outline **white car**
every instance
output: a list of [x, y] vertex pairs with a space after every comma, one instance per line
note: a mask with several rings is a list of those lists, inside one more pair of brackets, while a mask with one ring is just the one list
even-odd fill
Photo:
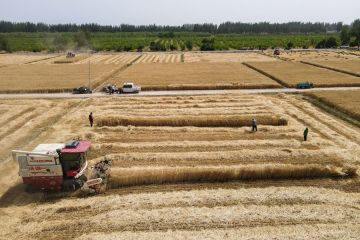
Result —
[[139, 93], [141, 91], [141, 87], [136, 85], [133, 83], [124, 83], [121, 90], [121, 93]]

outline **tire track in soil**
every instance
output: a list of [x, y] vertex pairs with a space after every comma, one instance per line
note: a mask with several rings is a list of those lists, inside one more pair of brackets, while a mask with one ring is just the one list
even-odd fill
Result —
[[[181, 230], [185, 230], [196, 231], [208, 229], [232, 229], [248, 227], [270, 226], [277, 227], [285, 226], [306, 225], [323, 224], [330, 225], [328, 224], [335, 225], [345, 222], [339, 221], [330, 221], [308, 220], [304, 220], [298, 221], [294, 220], [290, 221], [284, 220], [257, 220], [255, 221], [232, 222], [222, 223], [206, 223], [204, 224], [200, 223], [178, 224], [168, 224], [159, 222], [155, 223], [150, 223], [130, 225], [119, 226], [109, 223], [105, 226], [101, 226], [98, 224], [88, 224], [85, 222], [78, 222], [68, 225], [66, 224], [57, 226], [49, 229], [45, 229], [42, 231], [33, 235], [29, 235], [29, 237], [35, 237], [38, 239], [73, 239], [82, 235], [96, 232], [105, 233], [128, 231], [134, 232], [145, 231], [158, 231]], [[357, 224], [359, 223], [350, 221], [346, 224]]]
[[31, 111], [33, 111], [36, 109], [33, 107], [26, 107], [25, 109], [12, 115], [8, 118], [2, 118], [2, 120], [0, 122], [0, 126], [5, 125], [3, 124], [11, 122], [13, 121], [20, 117], [21, 117], [25, 114]]

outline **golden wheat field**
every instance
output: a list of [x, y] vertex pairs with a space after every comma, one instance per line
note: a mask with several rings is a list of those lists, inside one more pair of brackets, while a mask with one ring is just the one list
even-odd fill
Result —
[[187, 62], [199, 62], [218, 63], [235, 62], [239, 63], [251, 61], [277, 61], [277, 59], [259, 53], [253, 52], [247, 52], [231, 53], [233, 52], [225, 53], [221, 53], [217, 52], [213, 53], [209, 52], [187, 52], [185, 53], [184, 54], [184, 61]]
[[[67, 91], [73, 88], [85, 85], [88, 86], [89, 72], [89, 68], [88, 64], [77, 65], [71, 64], [53, 64], [49, 65], [37, 64], [29, 64], [13, 65], [0, 68], [0, 92], [40, 92], [63, 91]], [[93, 64], [90, 68], [90, 77], [92, 86], [97, 86], [99, 83], [103, 83], [110, 76], [121, 67], [121, 65], [99, 64]]]
[[316, 92], [308, 93], [306, 94], [317, 99], [336, 109], [346, 113], [347, 114], [355, 118], [360, 121], [360, 91], [358, 90], [354, 90], [350, 91], [344, 91]]
[[15, 54], [0, 54], [0, 65], [6, 66], [7, 65], [22, 64], [26, 64], [38, 62], [47, 61], [45, 60], [53, 61], [54, 58], [58, 57], [59, 54], [37, 54], [25, 53], [23, 54], [17, 53]]
[[358, 60], [354, 60], [350, 61], [349, 60], [343, 61], [310, 61], [309, 63], [313, 64], [327, 68], [333, 69], [339, 71], [345, 71], [359, 76], [360, 78], [360, 57]]
[[181, 53], [145, 53], [141, 55], [141, 57], [134, 63], [178, 63], [183, 62], [183, 58], [184, 58]]
[[136, 64], [113, 76], [114, 81], [119, 85], [125, 82], [133, 81], [142, 86], [142, 90], [155, 90], [190, 89], [213, 89], [236, 88], [268, 88], [281, 87], [278, 83], [239, 63], [206, 63], [198, 62], [196, 63], [160, 64]]
[[290, 87], [294, 87], [297, 83], [306, 82], [306, 81], [314, 83], [315, 87], [323, 87], [346, 86], [360, 86], [360, 78], [356, 76], [351, 75], [313, 66], [298, 62], [282, 62], [251, 62], [245, 63], [249, 66], [277, 80], [285, 85]]
[[53, 63], [56, 64], [73, 64], [81, 61], [84, 62], [89, 59], [90, 55], [88, 54], [76, 54], [76, 56], [75, 57], [71, 57], [69, 58], [65, 56], [61, 56], [54, 59]]
[[[43, 99], [0, 99], [0, 164], [2, 169], [0, 191], [0, 239], [220, 239], [357, 239], [360, 233], [360, 180], [356, 173], [360, 164], [360, 130], [318, 109], [299, 95], [236, 95], [149, 97], [62, 99], [47, 100]], [[64, 142], [74, 137], [92, 141], [92, 151], [89, 157], [91, 164], [105, 157], [113, 160], [111, 178], [106, 193], [85, 198], [72, 196], [54, 199], [48, 194], [39, 192], [31, 194], [26, 192], [17, 174], [18, 166], [10, 158], [10, 149], [32, 150], [38, 143], [49, 143]], [[251, 118], [258, 118], [258, 132], [253, 133], [250, 128]], [[95, 118], [95, 127], [89, 128], [87, 117], [92, 110]], [[302, 141], [302, 132], [306, 126], [310, 129], [309, 141]]]
[[76, 62], [75, 64], [85, 64], [90, 62], [92, 64], [113, 64], [118, 65], [118, 64], [122, 65], [129, 64], [135, 61], [140, 57], [141, 57], [141, 54], [135, 53], [122, 53], [118, 54], [93, 54], [88, 58], [85, 59], [81, 61]]

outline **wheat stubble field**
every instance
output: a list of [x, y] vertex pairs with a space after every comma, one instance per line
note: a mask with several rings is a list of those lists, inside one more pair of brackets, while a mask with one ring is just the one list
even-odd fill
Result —
[[124, 82], [131, 80], [142, 86], [142, 90], [175, 90], [198, 89], [225, 89], [248, 88], [277, 88], [282, 87], [278, 83], [267, 77], [239, 63], [211, 63], [196, 62], [192, 63], [157, 64], [147, 63], [136, 64], [117, 74], [112, 77], [116, 84], [120, 85]]
[[[320, 110], [298, 96], [280, 94], [276, 95], [233, 95], [178, 97], [154, 97], [104, 98], [61, 100], [0, 100], [1, 125], [0, 132], [0, 158], [3, 171], [1, 177], [0, 198], [0, 239], [171, 239], [312, 239], [357, 239], [360, 233], [360, 182], [355, 173], [360, 163], [360, 130]], [[9, 151], [14, 148], [31, 149], [39, 143], [61, 142], [77, 137], [92, 141], [93, 147], [90, 158], [93, 162], [106, 156], [114, 161], [109, 188], [105, 194], [85, 198], [71, 197], [54, 199], [43, 193], [27, 194], [17, 175], [17, 165], [9, 160]], [[252, 134], [249, 125], [253, 116], [259, 119], [259, 131]], [[91, 129], [87, 122], [87, 116], [90, 111], [94, 113], [96, 126]], [[306, 125], [310, 130], [309, 142], [302, 142], [302, 131]]]
[[[101, 53], [87, 54], [83, 53], [77, 54], [75, 58], [66, 58], [64, 54], [0, 54], [0, 93], [48, 92], [68, 92], [77, 87], [90, 85], [88, 80], [90, 71], [91, 88], [96, 88], [107, 83], [121, 85], [125, 82], [133, 82], [142, 86], [142, 90], [198, 90], [221, 89], [268, 88], [294, 87], [298, 82], [311, 81], [318, 87], [355, 86], [360, 86], [359, 69], [359, 56], [348, 53], [331, 51], [311, 52], [292, 52], [282, 51], [279, 59], [272, 56], [270, 52], [168, 52], [155, 52]], [[298, 61], [306, 62], [320, 66], [312, 66]]]
[[298, 62], [279, 62], [247, 62], [246, 64], [251, 67], [266, 75], [276, 79], [284, 85], [290, 87], [294, 87], [297, 83], [306, 82], [306, 81], [314, 83], [315, 87], [330, 87], [343, 86], [347, 87], [356, 86], [360, 86], [360, 77], [347, 74], [331, 70], [313, 66], [306, 64]]
[[354, 90], [352, 91], [338, 91], [324, 92], [316, 91], [311, 93], [307, 93], [307, 95], [312, 97], [322, 102], [335, 109], [347, 114], [348, 115], [360, 121], [360, 91], [358, 90]]
[[[353, 52], [349, 51], [334, 51], [313, 50], [309, 51], [285, 51], [281, 52], [280, 57], [292, 61], [338, 61], [338, 62], [354, 60], [359, 60], [359, 55], [357, 55]], [[268, 55], [271, 55], [272, 52], [267, 52]]]

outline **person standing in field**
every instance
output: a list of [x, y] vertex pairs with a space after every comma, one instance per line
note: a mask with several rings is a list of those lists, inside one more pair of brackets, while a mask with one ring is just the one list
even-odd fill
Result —
[[94, 118], [93, 115], [92, 111], [89, 115], [89, 118], [90, 126], [93, 127]]
[[253, 133], [255, 131], [257, 131], [257, 122], [255, 118], [252, 120], [252, 129]]
[[303, 134], [304, 138], [304, 141], [307, 141], [308, 133], [309, 133], [309, 129], [306, 127]]

